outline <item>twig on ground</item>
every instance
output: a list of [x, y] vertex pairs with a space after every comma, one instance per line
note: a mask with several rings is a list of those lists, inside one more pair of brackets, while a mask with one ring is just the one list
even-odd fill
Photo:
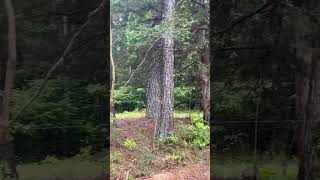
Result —
[[126, 173], [126, 175], [125, 180], [128, 180], [130, 170], [129, 169]]

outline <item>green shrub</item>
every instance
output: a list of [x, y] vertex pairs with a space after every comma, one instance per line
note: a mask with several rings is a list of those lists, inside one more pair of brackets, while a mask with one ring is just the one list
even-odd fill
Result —
[[157, 140], [157, 145], [162, 148], [168, 150], [172, 150], [176, 148], [179, 144], [179, 139], [177, 135], [175, 134], [170, 134], [168, 137], [160, 139]]
[[178, 163], [182, 162], [186, 157], [187, 157], [185, 153], [175, 152], [171, 153], [171, 154], [167, 156], [167, 159], [174, 161]]
[[192, 92], [192, 88], [190, 87], [185, 87], [181, 86], [183, 87], [175, 87], [174, 90], [175, 104], [175, 108], [178, 109], [187, 109], [189, 104], [189, 102]]
[[137, 145], [135, 141], [132, 139], [126, 139], [125, 143], [124, 144], [124, 145], [126, 148], [127, 149], [130, 151], [134, 150], [135, 149]]
[[189, 146], [194, 147], [202, 149], [209, 145], [210, 141], [210, 130], [209, 126], [205, 123], [201, 116], [197, 115], [193, 114], [195, 115], [192, 115], [192, 125], [190, 125], [186, 128], [184, 127], [180, 127], [179, 131], [185, 140], [186, 144], [191, 145]]
[[136, 110], [137, 109], [142, 109], [144, 105], [145, 90], [142, 88], [135, 88], [131, 86], [126, 86], [128, 87], [117, 89], [114, 92], [114, 101], [117, 112], [130, 111]]
[[200, 115], [194, 114], [192, 116], [192, 124], [190, 125], [181, 125], [177, 126], [178, 130], [176, 134], [172, 134], [165, 138], [157, 140], [157, 144], [158, 146], [168, 150], [173, 150], [177, 147], [180, 146], [184, 146], [203, 149], [204, 148], [208, 146], [210, 142], [210, 129], [208, 125], [205, 122]]

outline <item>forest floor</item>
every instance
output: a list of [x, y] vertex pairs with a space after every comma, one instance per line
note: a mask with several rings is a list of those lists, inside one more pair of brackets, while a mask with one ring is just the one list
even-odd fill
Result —
[[[123, 116], [123, 119], [119, 119], [116, 126], [111, 127], [111, 179], [124, 179], [128, 174], [128, 179], [151, 179], [150, 177], [161, 179], [164, 179], [160, 177], [166, 176], [166, 178], [170, 177], [170, 179], [197, 179], [202, 180], [210, 178], [210, 152], [209, 147], [202, 150], [189, 148], [181, 146], [169, 149], [163, 148], [158, 148], [154, 143], [154, 129], [155, 123], [152, 121], [142, 117], [127, 116]], [[175, 115], [175, 126], [183, 124], [189, 124], [191, 120], [180, 115]], [[134, 148], [130, 148], [129, 143], [125, 144], [128, 140], [128, 139], [135, 142], [136, 146], [133, 145]]]

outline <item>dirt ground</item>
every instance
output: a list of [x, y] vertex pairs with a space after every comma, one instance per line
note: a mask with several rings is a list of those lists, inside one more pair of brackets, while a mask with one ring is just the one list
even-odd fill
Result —
[[[209, 147], [205, 149], [201, 150], [182, 147], [178, 147], [172, 151], [177, 154], [184, 154], [183, 159], [176, 162], [165, 157], [173, 153], [166, 150], [160, 149], [154, 150], [154, 129], [155, 123], [149, 119], [141, 118], [139, 119], [128, 119], [118, 120], [117, 126], [111, 128], [111, 179], [118, 180], [127, 179], [136, 179], [163, 180], [161, 179], [176, 180], [184, 179], [191, 180], [205, 180], [210, 179], [210, 154]], [[127, 138], [134, 139], [138, 147], [134, 151], [130, 151], [125, 148], [123, 144]], [[186, 124], [190, 123], [190, 119], [186, 118], [175, 119], [175, 126], [182, 124]], [[150, 152], [154, 153], [153, 161], [148, 163], [144, 162], [149, 159], [147, 155], [151, 153]]]
[[164, 173], [155, 174], [148, 178], [138, 178], [136, 179], [157, 180], [168, 180], [166, 179], [175, 180], [191, 180], [195, 179], [202, 180], [209, 180], [210, 178], [210, 167], [206, 165], [198, 164], [199, 165], [195, 165], [187, 166], [174, 170], [163, 172]]

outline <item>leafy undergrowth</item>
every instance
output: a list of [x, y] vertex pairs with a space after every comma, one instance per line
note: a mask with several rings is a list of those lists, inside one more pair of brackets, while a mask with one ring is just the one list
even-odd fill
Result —
[[147, 177], [154, 174], [181, 168], [188, 165], [202, 164], [209, 167], [210, 158], [209, 145], [209, 127], [203, 123], [199, 115], [193, 115], [192, 122], [187, 118], [175, 118], [175, 133], [166, 139], [154, 141], [154, 127], [155, 123], [151, 120], [143, 118], [137, 119], [125, 119], [118, 121], [117, 126], [113, 126], [111, 129], [111, 179], [115, 179], [118, 177], [123, 177], [129, 171], [129, 179], [132, 179], [142, 177]]

